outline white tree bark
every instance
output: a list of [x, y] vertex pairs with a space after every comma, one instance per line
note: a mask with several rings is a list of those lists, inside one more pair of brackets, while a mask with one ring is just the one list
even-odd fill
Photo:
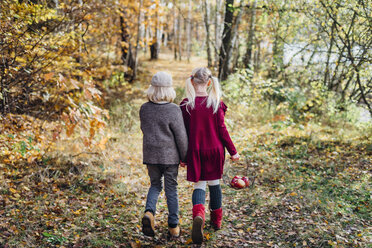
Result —
[[222, 24], [223, 26], [223, 21], [221, 17], [223, 14], [221, 13], [223, 4], [223, 0], [216, 0], [216, 7], [215, 12], [216, 10], [215, 19], [215, 46], [214, 44], [215, 52], [215, 67], [217, 67], [219, 62], [219, 53], [221, 45], [222, 36], [222, 32], [223, 30], [221, 27]]
[[208, 3], [208, 0], [204, 0], [204, 18], [206, 34], [206, 41], [207, 53], [208, 67], [211, 67], [212, 65], [212, 59], [210, 45], [210, 7]]
[[175, 61], [177, 59], [177, 55], [178, 35], [178, 24], [177, 13], [176, 2], [177, 1], [173, 0], [173, 43], [174, 57]]
[[187, 59], [188, 63], [190, 61], [191, 51], [191, 29], [192, 7], [192, 0], [189, 0], [188, 7], [188, 14], [186, 26], [186, 34], [187, 44], [186, 48], [187, 54]]
[[139, 11], [137, 25], [137, 37], [135, 51], [135, 63], [133, 72], [131, 81], [132, 80], [136, 79], [138, 66], [138, 61], [139, 43], [141, 38], [141, 34], [142, 16], [142, 10], [143, 0], [140, 0], [139, 3]]
[[179, 11], [177, 21], [178, 36], [177, 41], [178, 58], [178, 60], [182, 60], [182, 45], [181, 47], [182, 39], [182, 15], [181, 11]]

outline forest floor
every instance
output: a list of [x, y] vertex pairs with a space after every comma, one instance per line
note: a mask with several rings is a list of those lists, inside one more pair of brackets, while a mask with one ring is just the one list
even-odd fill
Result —
[[[372, 243], [371, 202], [371, 175], [372, 153], [371, 136], [349, 131], [347, 125], [342, 128], [325, 125], [287, 125], [279, 120], [262, 123], [247, 122], [228, 112], [227, 122], [232, 138], [243, 157], [238, 163], [226, 162], [224, 180], [222, 184], [224, 217], [222, 230], [215, 232], [208, 226], [209, 210], [206, 217], [205, 241], [200, 247], [367, 247]], [[185, 180], [186, 170], [181, 167], [179, 175], [180, 223], [183, 235], [177, 240], [167, 240], [167, 210], [164, 192], [160, 195], [156, 220], [156, 235], [153, 239], [142, 235], [140, 221], [142, 217], [149, 180], [141, 155], [142, 135], [139, 127], [138, 112], [140, 106], [145, 100], [143, 92], [153, 73], [159, 69], [172, 72], [176, 87], [181, 85], [194, 67], [205, 64], [204, 60], [194, 57], [191, 63], [173, 60], [168, 54], [156, 62], [141, 61], [141, 80], [122, 91], [122, 97], [110, 103], [111, 118], [105, 134], [109, 140], [100, 154], [83, 153], [74, 155], [70, 144], [62, 142], [56, 146], [60, 151], [39, 161], [27, 164], [13, 163], [0, 163], [0, 247], [199, 247], [191, 244], [191, 204], [192, 184]], [[240, 190], [233, 189], [226, 184], [234, 175], [256, 176], [254, 187]]]

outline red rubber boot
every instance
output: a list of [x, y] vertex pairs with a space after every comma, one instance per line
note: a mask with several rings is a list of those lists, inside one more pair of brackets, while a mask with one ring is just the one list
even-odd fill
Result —
[[203, 204], [198, 204], [194, 205], [192, 210], [193, 214], [192, 236], [192, 239], [193, 243], [197, 244], [201, 244], [203, 241], [203, 231], [205, 219], [205, 208]]
[[220, 209], [212, 210], [211, 211], [211, 216], [210, 222], [212, 227], [216, 230], [217, 230], [221, 229], [222, 217], [222, 208], [218, 208]]

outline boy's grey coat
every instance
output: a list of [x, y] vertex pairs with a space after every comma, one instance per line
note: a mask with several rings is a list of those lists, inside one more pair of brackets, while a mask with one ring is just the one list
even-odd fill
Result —
[[141, 106], [140, 113], [141, 129], [143, 133], [143, 164], [179, 164], [180, 160], [185, 162], [187, 153], [188, 139], [184, 124], [181, 110], [179, 106], [173, 103], [158, 104], [151, 102], [147, 102]]

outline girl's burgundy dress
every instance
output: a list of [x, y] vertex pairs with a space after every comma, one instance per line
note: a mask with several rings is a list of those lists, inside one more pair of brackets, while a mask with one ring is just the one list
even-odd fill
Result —
[[214, 115], [212, 107], [206, 108], [207, 97], [196, 97], [195, 102], [195, 107], [192, 109], [185, 104], [189, 100], [185, 99], [180, 103], [189, 140], [187, 156], [187, 181], [197, 182], [200, 180], [214, 180], [222, 178], [225, 156], [225, 146], [230, 155], [235, 155], [237, 152], [224, 123], [224, 118], [227, 106], [221, 101], [218, 111]]

